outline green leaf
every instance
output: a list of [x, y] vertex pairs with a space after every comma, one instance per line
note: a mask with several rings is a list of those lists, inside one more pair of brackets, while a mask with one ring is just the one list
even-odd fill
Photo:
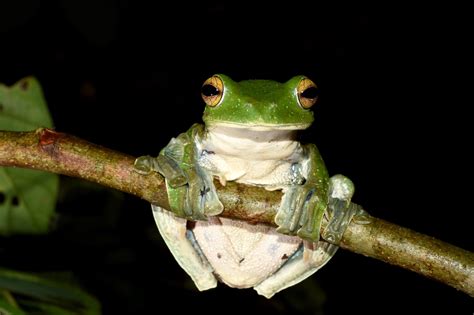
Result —
[[[0, 167], [0, 234], [4, 235], [17, 234], [35, 234], [46, 233], [49, 229], [51, 220], [53, 216], [58, 192], [59, 180], [59, 175], [33, 170]], [[26, 77], [10, 87], [0, 84], [0, 130], [23, 131], [44, 127], [52, 128], [52, 121], [40, 85], [34, 77]]]
[[0, 288], [7, 290], [16, 296], [20, 295], [23, 299], [18, 299], [19, 305], [32, 314], [46, 314], [69, 315], [100, 315], [100, 303], [93, 297], [79, 288], [71, 284], [45, 278], [26, 273], [9, 270], [0, 268]]
[[37, 301], [21, 300], [19, 301], [24, 309], [28, 311], [28, 315], [75, 315], [82, 314], [78, 311], [65, 309], [65, 308], [51, 304]]
[[18, 131], [34, 130], [39, 127], [44, 127], [53, 128], [53, 123], [39, 83], [34, 77], [26, 77], [10, 87], [0, 84], [0, 128], [5, 130]]
[[0, 299], [0, 315], [28, 315], [21, 310], [13, 306], [4, 300]]

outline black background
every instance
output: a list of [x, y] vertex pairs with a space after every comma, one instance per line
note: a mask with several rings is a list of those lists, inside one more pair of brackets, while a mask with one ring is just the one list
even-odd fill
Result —
[[[442, 6], [377, 8], [367, 5], [347, 6], [339, 4], [329, 7], [315, 3], [290, 2], [285, 5], [225, 4], [219, 2], [194, 4], [127, 1], [3, 1], [0, 5], [0, 82], [10, 85], [26, 75], [35, 75], [41, 83], [57, 129], [132, 155], [156, 154], [170, 139], [200, 120], [203, 106], [199, 93], [201, 83], [213, 73], [224, 73], [236, 80], [258, 78], [284, 81], [297, 74], [305, 74], [317, 82], [321, 91], [320, 101], [315, 108], [315, 124], [301, 135], [303, 141], [317, 143], [330, 174], [343, 173], [356, 183], [355, 199], [373, 215], [473, 251], [472, 222], [472, 117], [469, 113], [472, 105], [472, 37], [462, 10]], [[214, 290], [198, 293], [186, 275], [174, 261], [156, 231], [148, 204], [136, 198], [73, 179], [62, 178], [59, 214], [54, 233], [44, 237], [9, 237], [0, 240], [0, 259], [3, 266], [32, 271], [71, 270], [82, 285], [101, 300], [105, 314], [158, 314], [171, 307], [178, 311], [217, 313], [228, 311], [314, 314], [323, 310], [325, 314], [412, 312], [470, 314], [474, 311], [472, 299], [452, 288], [399, 268], [341, 250], [330, 263], [309, 280], [268, 300], [249, 290], [229, 289], [222, 285]]]

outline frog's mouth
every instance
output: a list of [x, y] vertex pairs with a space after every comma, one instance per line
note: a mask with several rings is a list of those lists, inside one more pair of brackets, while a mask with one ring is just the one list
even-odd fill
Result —
[[290, 124], [274, 124], [248, 123], [226, 122], [216, 122], [209, 124], [209, 128], [218, 127], [234, 128], [241, 129], [246, 129], [256, 131], [262, 131], [283, 130], [302, 130], [306, 129], [311, 125], [310, 123]]

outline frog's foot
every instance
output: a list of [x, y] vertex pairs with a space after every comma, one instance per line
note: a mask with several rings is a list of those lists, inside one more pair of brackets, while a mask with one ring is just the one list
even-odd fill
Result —
[[182, 268], [189, 274], [199, 290], [201, 291], [213, 288], [217, 286], [217, 280], [213, 273], [213, 268], [208, 262], [195, 240], [193, 233], [187, 230], [186, 226], [187, 222], [184, 218], [178, 218], [171, 213], [157, 206], [152, 205], [153, 213], [157, 226], [162, 237], [174, 257]]
[[134, 163], [134, 170], [138, 173], [144, 175], [148, 175], [153, 172], [157, 172], [163, 175], [166, 179], [169, 185], [174, 188], [185, 185], [187, 182], [187, 177], [179, 166], [177, 162], [165, 155], [160, 155], [156, 158], [148, 155], [146, 156], [141, 156], [136, 159]]
[[186, 185], [186, 206], [189, 207], [187, 214], [187, 218], [193, 220], [205, 220], [207, 216], [212, 216], [220, 214], [224, 208], [218, 197], [216, 189], [213, 182], [213, 176], [208, 172], [197, 165], [194, 168], [187, 172], [188, 180], [188, 185]]
[[337, 245], [339, 244], [347, 227], [353, 218], [359, 223], [363, 223], [368, 218], [368, 214], [359, 206], [350, 202], [354, 192], [354, 185], [350, 179], [342, 175], [336, 175], [330, 178], [328, 208], [327, 214], [329, 218], [328, 225], [321, 236], [328, 242]]
[[167, 184], [169, 201], [171, 209], [177, 216], [193, 220], [205, 220], [207, 216], [217, 215], [223, 211], [223, 206], [219, 199], [214, 185], [212, 176], [205, 170], [198, 166], [193, 167], [183, 170], [173, 158], [165, 154], [160, 154], [158, 157], [142, 156], [136, 159], [134, 165], [135, 171], [141, 174], [146, 175], [157, 172], [164, 176]]
[[261, 295], [270, 298], [276, 293], [300, 282], [312, 275], [321, 268], [333, 257], [339, 247], [323, 241], [312, 243], [304, 242], [302, 247], [276, 272], [271, 276], [253, 288]]
[[311, 242], [317, 242], [319, 239], [320, 226], [326, 206], [326, 201], [321, 199], [316, 193], [315, 188], [311, 185], [298, 185], [290, 186], [286, 191], [277, 214], [275, 218], [275, 222], [278, 226], [277, 231], [284, 234], [291, 235], [297, 235], [302, 238]]

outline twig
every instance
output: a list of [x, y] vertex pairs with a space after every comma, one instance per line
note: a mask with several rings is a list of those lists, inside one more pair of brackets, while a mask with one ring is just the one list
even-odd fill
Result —
[[[40, 129], [30, 132], [18, 132], [0, 131], [0, 165], [37, 169], [85, 179], [132, 194], [164, 208], [169, 208], [164, 181], [160, 175], [154, 174], [146, 176], [140, 175], [133, 170], [133, 157], [99, 146], [70, 135], [59, 133], [49, 129]], [[351, 222], [343, 237], [341, 247], [348, 250], [408, 269], [456, 288], [474, 297], [474, 254], [468, 251], [377, 218], [371, 217], [370, 223], [362, 225]], [[250, 222], [271, 224], [281, 201], [281, 191], [268, 191], [260, 188], [229, 182], [224, 188], [216, 181], [219, 196], [225, 208], [222, 216], [245, 220]]]

